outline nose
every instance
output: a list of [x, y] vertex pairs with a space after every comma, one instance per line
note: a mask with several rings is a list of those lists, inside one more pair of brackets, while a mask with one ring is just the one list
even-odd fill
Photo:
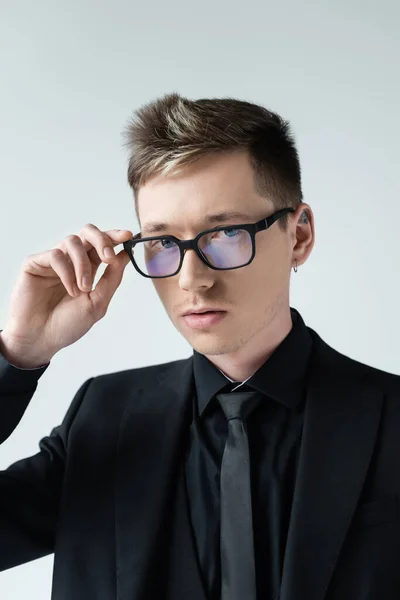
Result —
[[187, 249], [185, 250], [181, 268], [178, 274], [180, 288], [186, 290], [193, 290], [201, 288], [208, 288], [213, 285], [216, 271], [208, 267], [200, 258], [193, 249]]

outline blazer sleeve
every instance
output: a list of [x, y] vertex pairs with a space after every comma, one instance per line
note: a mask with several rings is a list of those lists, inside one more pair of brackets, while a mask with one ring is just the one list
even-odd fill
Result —
[[[87, 389], [93, 378], [84, 382], [74, 397], [61, 424], [51, 430], [50, 434], [39, 441], [39, 452], [32, 456], [19, 460], [0, 472], [0, 571], [37, 559], [52, 553], [54, 549], [68, 446], [69, 431], [82, 402]], [[21, 420], [26, 409], [36, 390], [39, 379], [51, 363], [36, 369], [20, 369], [12, 365], [0, 353], [0, 445], [9, 437]]]

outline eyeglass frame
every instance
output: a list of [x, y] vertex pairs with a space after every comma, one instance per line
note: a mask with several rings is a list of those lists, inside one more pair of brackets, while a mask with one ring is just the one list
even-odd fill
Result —
[[[166, 278], [176, 275], [180, 270], [182, 266], [185, 253], [185, 250], [193, 249], [202, 262], [212, 269], [220, 271], [237, 269], [246, 266], [252, 262], [255, 256], [256, 251], [255, 244], [255, 234], [261, 231], [268, 229], [271, 225], [285, 214], [291, 212], [295, 212], [295, 209], [287, 207], [278, 211], [273, 214], [254, 223], [239, 224], [220, 226], [199, 232], [193, 239], [187, 240], [182, 240], [172, 235], [167, 235], [151, 236], [142, 238], [140, 232], [127, 241], [123, 242], [123, 246], [136, 270], [144, 277], [153, 279]], [[198, 240], [205, 234], [217, 231], [223, 231], [229, 229], [245, 229], [251, 235], [252, 249], [251, 257], [247, 263], [239, 266], [224, 268], [216, 267], [210, 263], [202, 253], [198, 246]], [[136, 241], [143, 241], [156, 240], [159, 239], [166, 239], [171, 240], [176, 243], [180, 250], [180, 260], [179, 265], [176, 271], [170, 275], [160, 276], [154, 276], [148, 275], [142, 272], [136, 263], [132, 249], [135, 245]]]

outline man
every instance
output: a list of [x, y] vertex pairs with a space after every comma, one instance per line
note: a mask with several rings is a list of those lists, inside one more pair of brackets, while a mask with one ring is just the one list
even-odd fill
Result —
[[[140, 232], [123, 245], [137, 272], [151, 280], [170, 320], [194, 349], [190, 358], [91, 378], [80, 387], [61, 425], [40, 441], [40, 453], [9, 466], [0, 476], [0, 568], [4, 569], [55, 552], [52, 600], [110, 599], [231, 600], [386, 600], [400, 598], [399, 555], [400, 436], [399, 377], [352, 360], [328, 346], [289, 303], [290, 270], [306, 263], [315, 241], [312, 207], [302, 202], [299, 159], [287, 122], [265, 108], [233, 99], [188, 100], [172, 93], [140, 109], [126, 131], [130, 155], [128, 179], [134, 193]], [[0, 408], [4, 415], [2, 440], [16, 427], [49, 363], [28, 370], [12, 364], [4, 352], [0, 364]]]

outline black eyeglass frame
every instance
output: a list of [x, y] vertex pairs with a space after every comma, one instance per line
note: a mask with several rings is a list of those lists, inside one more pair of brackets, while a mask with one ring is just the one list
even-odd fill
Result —
[[[123, 246], [135, 268], [143, 277], [154, 279], [172, 277], [180, 271], [184, 258], [185, 250], [192, 249], [196, 252], [197, 256], [209, 267], [214, 270], [231, 270], [241, 268], [251, 263], [255, 256], [255, 234], [261, 231], [268, 229], [271, 225], [285, 214], [289, 212], [295, 212], [295, 208], [284, 208], [267, 217], [260, 220], [254, 223], [238, 224], [221, 226], [205, 230], [197, 234], [195, 238], [188, 240], [181, 240], [172, 235], [167, 235], [151, 236], [142, 238], [140, 232], [128, 241], [123, 242]], [[204, 235], [211, 232], [228, 230], [230, 229], [244, 229], [250, 233], [252, 244], [252, 252], [250, 260], [245, 264], [233, 267], [225, 268], [216, 267], [209, 262], [198, 247], [198, 240]], [[177, 269], [173, 274], [162, 276], [153, 276], [143, 273], [135, 262], [132, 250], [136, 241], [144, 241], [157, 240], [159, 239], [166, 239], [174, 241], [178, 246], [180, 250], [180, 261]]]

